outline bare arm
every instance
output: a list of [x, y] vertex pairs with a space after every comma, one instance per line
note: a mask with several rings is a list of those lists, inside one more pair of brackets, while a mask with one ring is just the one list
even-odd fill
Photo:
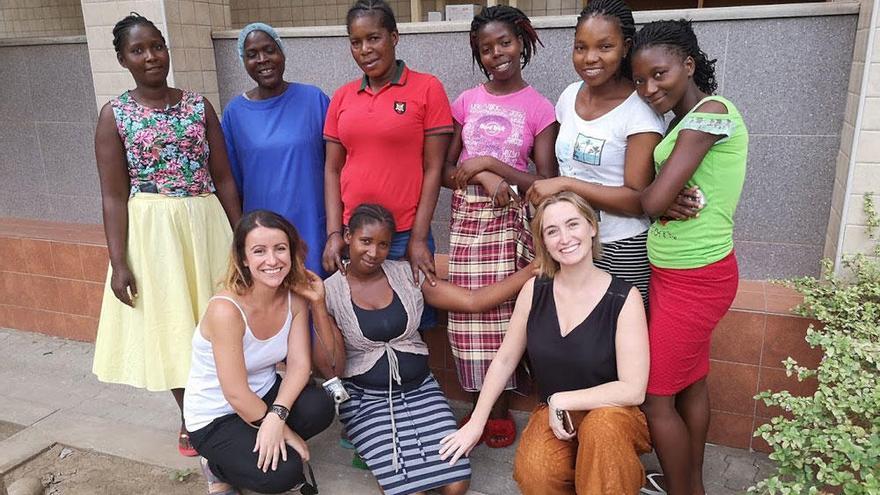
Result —
[[423, 285], [422, 290], [426, 301], [432, 306], [446, 310], [467, 313], [473, 313], [485, 311], [495, 307], [516, 295], [527, 281], [535, 275], [534, 263], [493, 284], [474, 290], [466, 289], [443, 280], [437, 280], [437, 286]]
[[453, 180], [453, 176], [463, 148], [463, 144], [461, 135], [462, 131], [462, 126], [457, 121], [453, 121], [453, 132], [441, 175], [441, 185], [452, 190], [456, 189], [456, 185]]
[[421, 192], [407, 250], [407, 257], [412, 268], [414, 280], [418, 280], [418, 271], [422, 271], [431, 285], [436, 284], [436, 279], [433, 255], [428, 248], [427, 239], [439, 192], [443, 167], [450, 141], [451, 134], [437, 134], [424, 136], [423, 167], [424, 173]]
[[95, 152], [102, 197], [103, 221], [110, 261], [112, 269], [111, 286], [115, 296], [123, 303], [133, 307], [133, 297], [137, 295], [136, 283], [127, 262], [127, 243], [128, 215], [127, 206], [130, 189], [130, 181], [124, 147], [117, 130], [111, 104], [107, 103], [102, 108], [99, 114], [95, 137]]
[[649, 353], [647, 325], [643, 303], [638, 289], [631, 288], [618, 318], [615, 343], [618, 380], [586, 389], [555, 393], [551, 397], [552, 407], [564, 410], [582, 411], [611, 406], [637, 406], [643, 402], [647, 385], [649, 366]]
[[[689, 129], [685, 129], [679, 132], [674, 148], [653, 183], [646, 187], [641, 196], [641, 202], [644, 212], [653, 218], [659, 216], [668, 210], [711, 148], [722, 136]], [[709, 101], [700, 106], [699, 112], [723, 114], [728, 112], [722, 103], [715, 101]]]
[[569, 177], [560, 177], [535, 182], [529, 191], [527, 197], [533, 204], [537, 204], [546, 197], [561, 191], [571, 191], [586, 199], [590, 204], [599, 209], [628, 216], [641, 216], [643, 212], [640, 200], [641, 193], [651, 182], [654, 176], [653, 149], [661, 141], [661, 135], [651, 132], [630, 135], [627, 140], [624, 168], [624, 184], [620, 186], [606, 186]]
[[485, 156], [473, 157], [458, 165], [454, 175], [454, 182], [460, 186], [470, 181], [476, 175], [481, 172], [488, 171], [505, 179], [509, 184], [517, 186], [521, 192], [530, 188], [533, 182], [539, 179], [557, 176], [558, 172], [558, 165], [556, 160], [554, 147], [559, 125], [554, 122], [541, 131], [535, 138], [533, 150], [533, 157], [536, 167], [536, 174], [520, 171], [493, 157]]
[[345, 273], [341, 255], [344, 244], [341, 231], [342, 227], [343, 206], [341, 198], [341, 183], [340, 178], [342, 169], [345, 163], [346, 155], [346, 150], [342, 144], [325, 136], [325, 175], [324, 180], [327, 240], [322, 258], [323, 268], [329, 273], [339, 270]]
[[326, 309], [325, 292], [323, 282], [317, 274], [307, 270], [307, 284], [294, 289], [296, 293], [307, 299], [309, 303], [315, 327], [315, 338], [312, 344], [312, 360], [315, 368], [326, 378], [337, 376], [344, 371], [346, 356], [343, 337], [335, 321]]
[[487, 373], [476, 405], [470, 420], [460, 429], [442, 439], [439, 453], [442, 460], [449, 459], [450, 465], [455, 463], [460, 457], [468, 455], [480, 438], [492, 407], [504, 389], [507, 381], [516, 368], [526, 348], [526, 326], [531, 307], [534, 279], [530, 279], [524, 286], [517, 299], [510, 323], [501, 346], [492, 361]]
[[241, 216], [241, 203], [237, 188], [230, 167], [225, 142], [219, 120], [213, 107], [208, 100], [204, 98], [206, 118], [206, 134], [210, 151], [208, 161], [209, 170], [216, 189], [217, 196], [226, 213], [228, 220], [233, 228]]

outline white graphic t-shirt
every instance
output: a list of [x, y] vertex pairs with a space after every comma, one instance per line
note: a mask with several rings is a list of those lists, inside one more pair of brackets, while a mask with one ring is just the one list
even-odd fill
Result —
[[[577, 94], [583, 82], [576, 82], [568, 86], [560, 96], [556, 106], [556, 118], [560, 126], [555, 148], [560, 175], [607, 186], [622, 186], [624, 182], [624, 167], [627, 138], [633, 134], [652, 132], [662, 135], [666, 129], [664, 119], [658, 115], [634, 92], [622, 103], [597, 119], [586, 121], [576, 114], [575, 106]], [[602, 244], [632, 237], [646, 231], [651, 223], [647, 217], [628, 217], [602, 211], [600, 215], [600, 237]]]

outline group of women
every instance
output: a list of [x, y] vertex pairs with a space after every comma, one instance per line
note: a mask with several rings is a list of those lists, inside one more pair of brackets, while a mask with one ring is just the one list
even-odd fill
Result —
[[[113, 30], [118, 62], [130, 71], [137, 85], [101, 108], [95, 139], [110, 263], [95, 352], [94, 372], [104, 381], [172, 392], [182, 411], [178, 447], [183, 455], [200, 455], [210, 494], [233, 494], [239, 487], [274, 494], [307, 482], [308, 438], [327, 428], [334, 416], [334, 401], [310, 379], [313, 368], [330, 381], [338, 376], [348, 398], [335, 406], [347, 436], [385, 493], [465, 493], [471, 476], [468, 454], [479, 443], [502, 448], [516, 441], [516, 429], [508, 410], [509, 393], [534, 381], [541, 399], [520, 439], [512, 474], [524, 493], [703, 493], [702, 459], [709, 418], [707, 382], [710, 333], [732, 302], [738, 278], [732, 240], [733, 216], [744, 181], [748, 135], [740, 113], [716, 89], [713, 67], [687, 21], [655, 21], [637, 31], [629, 8], [620, 0], [591, 0], [578, 17], [571, 60], [580, 79], [565, 89], [554, 106], [522, 76], [541, 42], [525, 13], [508, 5], [485, 8], [473, 20], [469, 34], [473, 60], [488, 80], [450, 102], [438, 78], [411, 69], [394, 55], [399, 36], [393, 12], [383, 0], [357, 0], [345, 18], [352, 55], [364, 75], [338, 89], [331, 99], [314, 86], [286, 81], [283, 43], [272, 27], [256, 22], [241, 30], [237, 50], [255, 87], [229, 101], [221, 121], [203, 96], [167, 86], [170, 57], [163, 35], [148, 19], [132, 13]], [[474, 410], [458, 423], [430, 369], [421, 332], [432, 325], [431, 306], [449, 311], [448, 336], [461, 386], [474, 394]], [[441, 185], [453, 190], [448, 283], [436, 276], [430, 225]], [[645, 476], [638, 456], [654, 445], [666, 477]], [[285, 360], [283, 378], [275, 369]]]

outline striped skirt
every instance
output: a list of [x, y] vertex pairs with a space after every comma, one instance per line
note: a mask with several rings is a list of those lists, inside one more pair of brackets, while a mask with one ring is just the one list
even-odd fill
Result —
[[[486, 195], [481, 186], [470, 186], [464, 191], [455, 191], [452, 198], [450, 231], [449, 282], [467, 289], [478, 289], [499, 281], [527, 265], [533, 259], [533, 243], [525, 205], [515, 205], [502, 208], [493, 206], [491, 196]], [[513, 298], [484, 313], [471, 314], [448, 312], [448, 335], [459, 381], [463, 389], [472, 392], [479, 392], [489, 366], [503, 340], [515, 302]], [[504, 388], [513, 389], [518, 387], [515, 374]]]
[[[345, 386], [351, 398], [340, 405], [339, 418], [344, 425], [349, 438], [377, 480], [385, 494], [392, 495], [415, 493], [444, 486], [457, 481], [470, 479], [471, 473], [469, 458], [462, 457], [452, 466], [439, 458], [440, 440], [457, 430], [456, 420], [447, 401], [434, 377], [430, 374], [417, 389], [404, 392], [397, 390], [392, 392], [393, 411], [396, 428], [396, 437], [392, 432], [392, 415], [389, 405], [389, 394], [387, 389], [365, 389], [345, 380]], [[395, 471], [393, 459], [396, 452], [399, 465]]]
[[645, 307], [648, 308], [648, 290], [651, 273], [646, 244], [648, 231], [642, 233], [632, 237], [602, 244], [602, 257], [594, 262], [596, 266], [632, 284], [640, 291]]

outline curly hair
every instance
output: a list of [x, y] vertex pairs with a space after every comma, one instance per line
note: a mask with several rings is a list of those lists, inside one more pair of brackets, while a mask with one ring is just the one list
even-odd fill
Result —
[[145, 17], [136, 12], [130, 12], [130, 14], [116, 23], [112, 31], [113, 37], [113, 45], [116, 52], [120, 52], [127, 38], [129, 32], [134, 26], [141, 25], [151, 27], [157, 31], [164, 42], [166, 41], [160, 30], [156, 27], [154, 23]]
[[717, 89], [717, 84], [714, 66], [717, 60], [709, 58], [700, 48], [690, 21], [685, 19], [669, 20], [651, 22], [638, 31], [634, 39], [631, 56], [635, 55], [638, 51], [654, 46], [663, 46], [678, 54], [683, 58], [690, 57], [695, 61], [694, 82], [701, 91], [707, 94], [714, 94]]
[[389, 32], [397, 32], [398, 30], [394, 13], [390, 6], [383, 0], [357, 0], [354, 4], [348, 11], [346, 17], [346, 29], [350, 33], [351, 26], [355, 19], [362, 16], [371, 15], [375, 15], [379, 17], [379, 24]]
[[517, 37], [523, 40], [523, 51], [521, 57], [521, 68], [525, 67], [530, 61], [533, 54], [537, 52], [537, 44], [543, 45], [529, 19], [522, 11], [517, 8], [505, 5], [496, 5], [498, 6], [485, 7], [472, 20], [470, 31], [470, 44], [472, 51], [473, 63], [479, 66], [484, 75], [489, 79], [491, 75], [481, 61], [478, 43], [479, 31], [492, 22], [498, 22], [507, 25]]
[[[616, 20], [622, 32], [623, 39], [632, 41], [636, 33], [636, 28], [631, 8], [626, 3], [621, 0], [590, 0], [581, 12], [577, 19], [576, 31], [582, 23], [591, 18], [600, 16]], [[632, 71], [630, 62], [631, 58], [631, 53], [625, 53], [620, 65], [620, 75], [627, 79], [632, 79]]]

